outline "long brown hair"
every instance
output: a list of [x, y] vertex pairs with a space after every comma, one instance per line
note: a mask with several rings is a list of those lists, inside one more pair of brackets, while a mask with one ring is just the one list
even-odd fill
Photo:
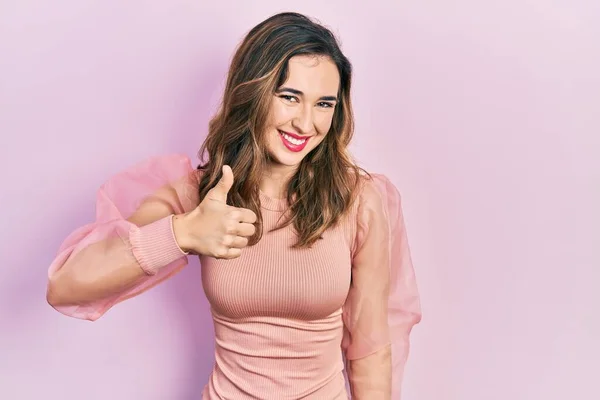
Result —
[[[228, 204], [253, 210], [258, 217], [256, 234], [250, 239], [249, 244], [256, 244], [263, 234], [259, 194], [260, 182], [270, 157], [266, 145], [265, 134], [273, 93], [287, 79], [289, 59], [297, 55], [328, 56], [336, 65], [340, 74], [339, 102], [335, 109], [331, 128], [323, 141], [304, 158], [287, 186], [287, 198], [290, 208], [286, 219], [277, 229], [292, 224], [299, 236], [295, 247], [308, 247], [321, 237], [322, 233], [339, 222], [340, 218], [350, 209], [357, 195], [360, 171], [346, 151], [355, 130], [350, 95], [352, 65], [341, 51], [335, 36], [331, 31], [301, 14], [288, 12], [274, 15], [253, 28], [237, 48], [231, 63], [222, 102], [218, 112], [210, 121], [208, 135], [200, 150], [199, 154], [204, 163], [197, 166], [202, 172], [199, 185], [200, 200], [204, 198], [207, 193], [220, 179], [222, 165], [230, 165], [234, 175], [234, 184], [229, 193]], [[204, 161], [207, 152], [209, 161]]]

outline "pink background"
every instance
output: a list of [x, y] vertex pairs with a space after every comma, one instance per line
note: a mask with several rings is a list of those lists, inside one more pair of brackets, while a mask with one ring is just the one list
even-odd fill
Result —
[[[412, 351], [406, 374], [405, 400], [600, 399], [600, 288], [600, 6], [596, 0], [431, 1], [380, 2], [294, 1], [295, 10], [316, 16], [338, 32], [355, 67], [356, 139], [352, 149], [364, 167], [387, 174], [401, 190], [422, 297], [424, 320], [414, 329]], [[244, 2], [158, 1], [48, 1], [21, 0], [0, 2], [0, 131], [1, 135], [0, 322], [0, 398], [8, 400], [50, 399], [197, 400], [212, 365], [212, 328], [196, 262], [179, 275], [150, 292], [121, 304], [95, 323], [62, 317], [45, 303], [46, 270], [60, 242], [73, 229], [93, 219], [95, 190], [108, 176], [150, 155], [175, 151], [195, 155], [217, 103], [230, 56], [245, 32], [265, 17], [283, 9], [280, 1]]]

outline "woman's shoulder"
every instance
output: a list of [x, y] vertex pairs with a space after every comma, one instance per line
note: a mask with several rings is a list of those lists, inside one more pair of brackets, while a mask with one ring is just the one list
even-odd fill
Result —
[[397, 222], [402, 216], [402, 197], [399, 189], [386, 174], [373, 172], [361, 174], [360, 178], [359, 191], [355, 208], [354, 217], [359, 226], [367, 225], [375, 219], [386, 220], [391, 232], [396, 228]]
[[359, 203], [359, 207], [367, 205], [376, 206], [381, 206], [386, 208], [390, 207], [390, 203], [400, 202], [400, 193], [397, 187], [388, 176], [382, 173], [370, 172], [364, 171], [359, 176], [358, 195]]
[[180, 153], [171, 153], [167, 154], [153, 155], [132, 163], [111, 176], [99, 187], [99, 198], [107, 198], [119, 204], [128, 204], [128, 209], [137, 207], [141, 202], [154, 197], [169, 199], [185, 206], [186, 209], [194, 206], [197, 202], [197, 195], [199, 179], [199, 170], [192, 165], [191, 157]]
[[401, 197], [398, 188], [386, 174], [373, 172], [365, 173], [360, 173], [360, 178], [358, 192], [355, 204], [353, 210], [350, 214], [350, 220], [352, 224], [352, 244], [353, 253], [360, 247], [368, 232], [380, 230], [384, 236], [392, 234], [398, 225], [398, 221], [402, 214], [401, 207]]

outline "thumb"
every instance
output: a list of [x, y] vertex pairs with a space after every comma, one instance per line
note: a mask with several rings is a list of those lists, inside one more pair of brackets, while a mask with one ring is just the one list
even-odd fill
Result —
[[233, 173], [231, 169], [227, 164], [222, 167], [222, 176], [217, 184], [210, 192], [210, 198], [225, 203], [227, 202], [227, 196], [229, 191], [233, 185], [234, 181]]

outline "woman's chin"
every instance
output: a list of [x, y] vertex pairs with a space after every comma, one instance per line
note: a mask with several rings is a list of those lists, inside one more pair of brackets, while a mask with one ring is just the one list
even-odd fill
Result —
[[272, 166], [277, 167], [294, 169], [298, 167], [303, 159], [305, 155], [300, 153], [296, 154], [291, 153], [285, 154], [281, 152], [275, 152], [271, 154]]

